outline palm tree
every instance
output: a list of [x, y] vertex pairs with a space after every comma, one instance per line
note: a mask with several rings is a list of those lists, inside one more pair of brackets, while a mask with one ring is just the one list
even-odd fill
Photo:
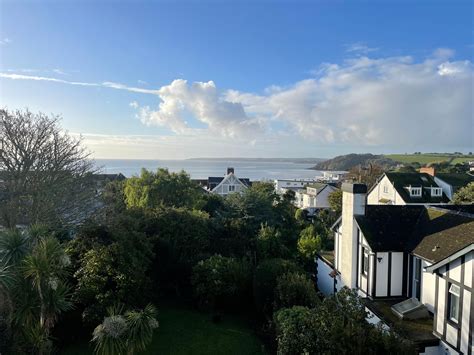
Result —
[[39, 354], [45, 353], [51, 344], [50, 339], [50, 330], [54, 325], [60, 313], [69, 310], [72, 306], [69, 289], [65, 283], [68, 273], [68, 259], [62, 246], [57, 239], [48, 235], [44, 227], [35, 226], [26, 231], [10, 230], [0, 235], [0, 271], [0, 291], [5, 294], [11, 305], [11, 319], [14, 327]]
[[132, 355], [145, 350], [151, 341], [154, 331], [158, 326], [158, 322], [156, 318], [157, 313], [156, 308], [149, 303], [142, 311], [127, 311], [125, 315], [121, 315], [122, 307], [118, 306], [108, 309], [108, 317], [105, 317], [103, 323], [97, 326], [94, 331], [92, 341], [96, 343], [94, 350], [96, 355], [118, 355], [127, 354]]

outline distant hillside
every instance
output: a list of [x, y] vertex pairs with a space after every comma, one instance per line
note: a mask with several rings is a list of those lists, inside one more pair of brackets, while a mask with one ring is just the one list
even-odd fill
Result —
[[209, 158], [203, 157], [201, 158], [190, 158], [185, 160], [196, 160], [217, 161], [236, 162], [240, 161], [273, 162], [285, 162], [305, 164], [315, 164], [322, 161], [324, 161], [327, 159], [319, 158], [253, 158], [235, 157], [225, 158], [227, 157], [217, 158]]
[[472, 160], [474, 160], [474, 155], [470, 154], [450, 153], [425, 153], [423, 154], [394, 154], [386, 155], [386, 157], [398, 162], [406, 164], [410, 164], [417, 163], [423, 165], [427, 164], [440, 163], [445, 162], [451, 164], [462, 164]]
[[395, 161], [386, 157], [382, 155], [364, 154], [349, 154], [347, 155], [342, 155], [319, 163], [315, 165], [312, 169], [317, 170], [343, 170], [347, 171], [354, 167], [359, 165], [366, 166], [369, 164], [374, 164], [379, 165], [385, 168], [389, 168], [396, 165]]

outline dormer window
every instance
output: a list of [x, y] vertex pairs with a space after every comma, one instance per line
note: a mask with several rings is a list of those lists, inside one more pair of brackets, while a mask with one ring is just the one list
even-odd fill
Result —
[[431, 190], [431, 196], [434, 197], [438, 197], [442, 196], [442, 189], [438, 187], [432, 187]]
[[409, 188], [410, 196], [413, 197], [421, 197], [422, 193], [422, 188], [420, 187], [411, 187]]

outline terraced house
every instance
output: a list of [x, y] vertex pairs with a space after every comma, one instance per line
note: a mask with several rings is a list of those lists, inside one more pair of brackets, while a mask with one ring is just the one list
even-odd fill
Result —
[[439, 205], [435, 206], [415, 205], [367, 205], [367, 187], [361, 184], [343, 184], [343, 213], [333, 227], [335, 234], [334, 258], [332, 262], [320, 256], [317, 261], [317, 283], [320, 290], [327, 294], [336, 292], [344, 286], [355, 288], [366, 303], [368, 311], [374, 315], [373, 319], [395, 327], [415, 342], [421, 354], [472, 354], [473, 315], [474, 301], [472, 296], [474, 257], [474, 206]]

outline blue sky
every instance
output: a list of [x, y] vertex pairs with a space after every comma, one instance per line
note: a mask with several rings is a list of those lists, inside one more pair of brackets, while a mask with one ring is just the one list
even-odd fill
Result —
[[327, 157], [350, 152], [389, 152], [473, 150], [473, 4], [469, 1], [206, 1], [0, 1], [0, 105], [11, 109], [27, 107], [31, 110], [63, 115], [63, 127], [75, 134], [83, 134], [85, 143], [98, 158], [183, 158], [201, 156], [316, 156]]

